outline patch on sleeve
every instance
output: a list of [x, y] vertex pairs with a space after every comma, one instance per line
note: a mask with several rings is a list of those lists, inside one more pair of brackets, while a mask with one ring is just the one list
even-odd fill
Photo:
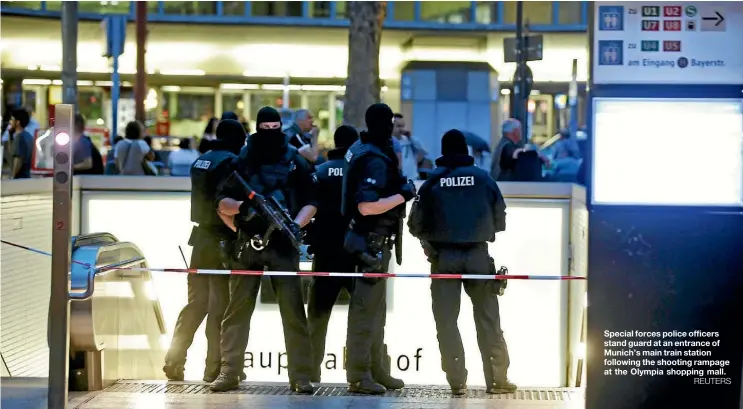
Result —
[[352, 154], [351, 149], [350, 151], [349, 149], [344, 157], [347, 162], [350, 162], [353, 156], [353, 152]]

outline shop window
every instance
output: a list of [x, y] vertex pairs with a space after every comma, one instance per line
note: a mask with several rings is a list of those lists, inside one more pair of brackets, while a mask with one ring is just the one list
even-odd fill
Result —
[[243, 93], [226, 93], [222, 92], [222, 111], [225, 112], [230, 111], [235, 113], [239, 117], [241, 121], [245, 119], [244, 108]]
[[415, 14], [415, 6], [413, 1], [396, 1], [392, 3], [394, 8], [393, 13], [393, 19], [397, 21], [410, 21], [414, 20]]
[[216, 2], [212, 1], [164, 1], [164, 10], [165, 14], [186, 15], [216, 15]]
[[582, 2], [578, 1], [561, 1], [557, 2], [558, 12], [558, 23], [567, 25], [578, 24], [582, 24]]
[[309, 2], [310, 12], [310, 16], [316, 18], [330, 18], [330, 9], [331, 1], [313, 1]]
[[163, 100], [163, 110], [168, 112], [170, 118], [176, 120], [182, 120], [205, 121], [214, 116], [214, 96], [211, 94], [192, 94], [165, 92]]
[[253, 1], [251, 4], [251, 11], [254, 16], [267, 16], [278, 17], [282, 16], [293, 17], [302, 17], [302, 2], [267, 1]]
[[455, 24], [469, 22], [470, 20], [470, 2], [456, 1], [426, 1], [420, 3], [421, 7], [421, 19], [425, 21], [433, 21], [443, 23], [451, 23]]
[[105, 123], [106, 115], [105, 117], [103, 102], [105, 95], [103, 89], [78, 89], [78, 102], [77, 109], [86, 119], [86, 126], [102, 126], [101, 122]]
[[223, 15], [230, 16], [243, 16], [245, 13], [245, 1], [223, 1]]
[[493, 24], [497, 23], [498, 19], [498, 10], [497, 3], [493, 2], [486, 2], [477, 2], [475, 14], [476, 14], [476, 22], [480, 24]]
[[337, 1], [336, 4], [336, 18], [348, 19], [348, 12], [347, 3], [349, 2], [343, 1]]
[[14, 8], [34, 10], [40, 10], [42, 1], [2, 1], [2, 8]]
[[[130, 1], [113, 1], [82, 1], [78, 2], [78, 12], [83, 13], [112, 14], [128, 14], [130, 11]], [[47, 1], [46, 6], [47, 10], [56, 11], [61, 11], [62, 5], [62, 1]]]
[[[552, 20], [553, 2], [537, 1], [529, 1], [527, 2], [523, 2], [523, 14], [524, 22], [527, 22], [532, 25], [547, 25], [552, 24]], [[504, 17], [504, 24], [516, 24], [516, 16], [517, 2], [503, 1]]]

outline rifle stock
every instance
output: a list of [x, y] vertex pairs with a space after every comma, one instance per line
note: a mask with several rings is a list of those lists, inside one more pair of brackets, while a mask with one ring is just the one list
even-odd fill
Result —
[[293, 221], [287, 211], [283, 209], [277, 199], [271, 196], [268, 201], [263, 195], [256, 192], [238, 173], [233, 171], [230, 178], [234, 180], [244, 192], [245, 195], [259, 215], [268, 223], [269, 227], [263, 239], [267, 242], [271, 234], [277, 230], [284, 234], [284, 235], [298, 251], [302, 251], [301, 247], [303, 243], [303, 233]]

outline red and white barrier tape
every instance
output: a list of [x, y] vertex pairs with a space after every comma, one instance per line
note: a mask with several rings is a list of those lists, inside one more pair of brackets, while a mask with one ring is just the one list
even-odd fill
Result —
[[[180, 268], [142, 268], [120, 267], [102, 267], [99, 271], [124, 270], [146, 272], [166, 272], [211, 275], [234, 275], [257, 276], [307, 276], [330, 277], [365, 278], [419, 278], [444, 279], [504, 280], [534, 280], [565, 281], [586, 280], [586, 277], [570, 276], [515, 275], [473, 274], [439, 274], [417, 273], [389, 273], [359, 272], [321, 272], [287, 271], [239, 270], [186, 269]], [[51, 257], [51, 254], [40, 250], [2, 240], [0, 240], [3, 244]], [[89, 264], [74, 260], [71, 262], [90, 268]]]
[[487, 280], [550, 280], [557, 281], [580, 280], [585, 280], [585, 277], [567, 276], [510, 275], [496, 275], [490, 274], [486, 275], [470, 274], [438, 274], [416, 273], [389, 273], [359, 272], [321, 272], [285, 271], [240, 270], [185, 269], [175, 268], [170, 269], [152, 268], [132, 268], [122, 267], [110, 268], [102, 267], [101, 271], [115, 270], [185, 273], [191, 274], [218, 275], [272, 276], [306, 276], [329, 277], [372, 278], [420, 278], [443, 279], [464, 279]]

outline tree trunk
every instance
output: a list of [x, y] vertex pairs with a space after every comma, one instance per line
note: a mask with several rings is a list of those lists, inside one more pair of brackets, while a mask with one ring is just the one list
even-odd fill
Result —
[[380, 101], [379, 56], [383, 21], [386, 14], [386, 2], [374, 1], [353, 1], [347, 3], [350, 21], [349, 34], [349, 46], [348, 73], [346, 82], [345, 101], [343, 111], [343, 123], [359, 128], [365, 128], [364, 114], [367, 108], [371, 105]]

